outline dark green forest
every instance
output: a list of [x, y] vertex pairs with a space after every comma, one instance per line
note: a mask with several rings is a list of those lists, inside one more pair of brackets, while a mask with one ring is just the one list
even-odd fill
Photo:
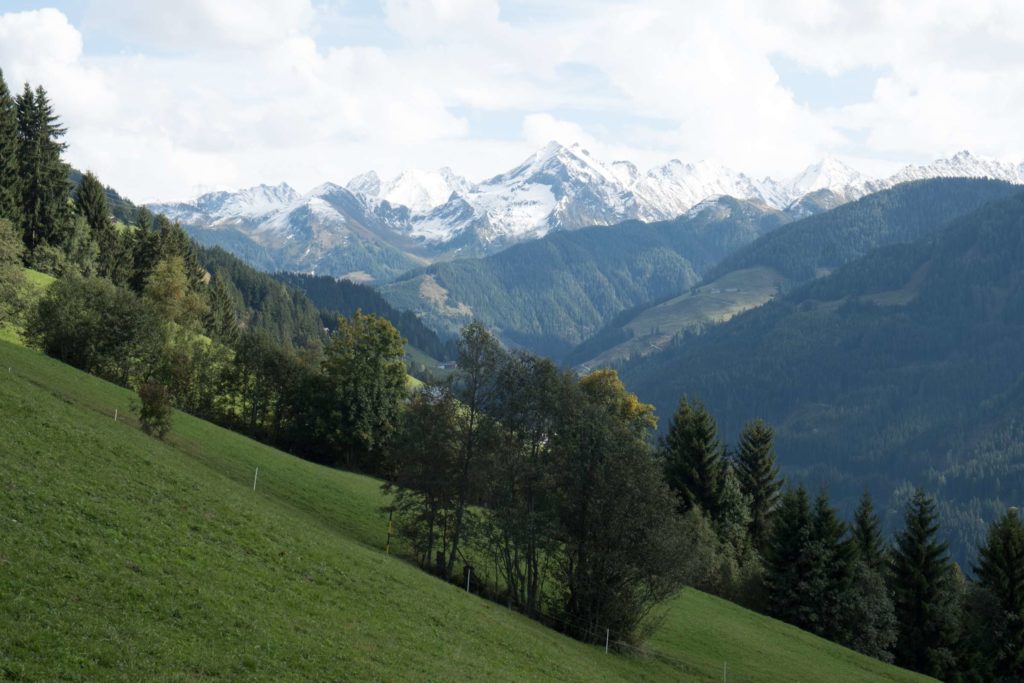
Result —
[[950, 220], [973, 211], [989, 202], [1018, 192], [1018, 187], [1001, 181], [963, 178], [937, 178], [903, 184], [790, 224], [726, 256], [708, 272], [706, 280], [711, 281], [731, 271], [758, 266], [772, 267], [790, 281], [792, 286], [810, 281], [866, 254], [873, 249], [892, 244], [910, 242], [930, 234]]
[[280, 281], [304, 293], [320, 310], [324, 326], [334, 330], [338, 316], [350, 317], [358, 311], [386, 318], [396, 327], [408, 343], [438, 360], [454, 360], [454, 346], [452, 342], [445, 343], [412, 312], [395, 310], [373, 287], [331, 277], [297, 273], [278, 273], [273, 276]]
[[930, 238], [878, 250], [771, 303], [700, 335], [679, 338], [671, 349], [622, 368], [627, 385], [665, 412], [682, 393], [701, 397], [729, 431], [753, 414], [774, 423], [787, 475], [815, 486], [826, 484], [842, 509], [850, 510], [865, 487], [894, 515], [916, 484], [936, 493], [955, 557], [962, 561], [971, 556], [989, 520], [1021, 499], [1021, 428], [1024, 370], [1024, 195], [1018, 193], [960, 218]]
[[[697, 212], [671, 221], [648, 224], [633, 221], [614, 226], [555, 232], [541, 239], [519, 244], [488, 257], [444, 262], [411, 272], [380, 289], [395, 306], [417, 312], [431, 327], [451, 334], [475, 318], [483, 322], [506, 343], [557, 359], [602, 327], [621, 311], [681, 293], [699, 281], [702, 275], [728, 253], [787, 222], [785, 214], [731, 198], [723, 198]], [[423, 277], [430, 276], [448, 295], [442, 306], [421, 294]]]

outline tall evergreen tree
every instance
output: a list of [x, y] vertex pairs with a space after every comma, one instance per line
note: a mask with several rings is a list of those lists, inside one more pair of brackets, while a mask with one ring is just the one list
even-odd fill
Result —
[[19, 142], [18, 111], [17, 105], [11, 94], [0, 70], [0, 219], [8, 219], [13, 225], [21, 226], [21, 206], [19, 160], [18, 148]]
[[666, 481], [678, 497], [680, 510], [684, 512], [697, 505], [707, 513], [712, 520], [716, 520], [719, 514], [720, 498], [724, 474], [724, 449], [717, 436], [717, 427], [713, 418], [701, 402], [690, 402], [685, 396], [680, 402], [661, 445]]
[[771, 517], [778, 504], [782, 481], [778, 475], [773, 444], [773, 432], [770, 426], [762, 420], [757, 420], [745, 425], [741, 433], [739, 449], [736, 455], [736, 471], [742, 491], [750, 500], [750, 535], [755, 547], [763, 553], [768, 543]]
[[939, 528], [934, 500], [918, 489], [907, 506], [905, 516], [905, 528], [897, 537], [892, 560], [892, 577], [893, 599], [899, 630], [896, 652], [896, 663], [904, 667], [940, 678], [952, 671], [955, 664], [953, 655], [957, 633], [957, 621], [952, 609], [953, 596], [950, 584], [952, 573], [946, 544], [937, 539]]
[[33, 92], [27, 83], [23, 92], [17, 99], [19, 135], [18, 151], [21, 192], [21, 215], [25, 245], [31, 250], [44, 242], [56, 247], [63, 247], [70, 230], [68, 204], [70, 189], [68, 178], [68, 167], [61, 159], [66, 146], [61, 140], [66, 131], [60, 124], [59, 119], [54, 113], [45, 90], [40, 86]]
[[190, 288], [198, 292], [205, 287], [206, 271], [199, 262], [194, 243], [178, 223], [170, 221], [165, 215], [159, 214], [155, 222], [159, 237], [159, 244], [160, 260], [168, 258], [178, 257], [182, 259]]
[[117, 270], [118, 262], [121, 257], [121, 243], [114, 227], [107, 201], [105, 189], [93, 172], [87, 172], [83, 177], [82, 181], [75, 194], [75, 202], [77, 210], [85, 220], [98, 247], [97, 271], [100, 276], [111, 278]]
[[993, 662], [996, 674], [1005, 680], [1024, 680], [1024, 526], [1016, 508], [1012, 508], [990, 526], [985, 543], [979, 548], [978, 563], [975, 570], [981, 585], [993, 595], [1001, 613], [989, 627], [998, 645]]
[[852, 540], [857, 551], [859, 559], [871, 569], [884, 575], [887, 553], [881, 530], [881, 523], [874, 509], [870, 494], [865, 490], [855, 514], [851, 530]]
[[813, 539], [813, 522], [808, 495], [803, 486], [786, 491], [782, 496], [771, 534], [771, 541], [765, 555], [765, 582], [768, 610], [771, 615], [782, 620], [803, 628], [813, 623], [813, 610], [808, 608], [806, 597], [812, 576], [813, 567], [808, 551]]
[[239, 326], [234, 303], [223, 278], [219, 275], [214, 275], [209, 290], [209, 304], [206, 321], [206, 328], [212, 338], [230, 347], [234, 346], [239, 337]]
[[804, 597], [812, 617], [811, 630], [819, 635], [834, 641], [842, 640], [849, 625], [847, 614], [850, 606], [847, 601], [851, 584], [855, 552], [851, 543], [845, 538], [847, 529], [829, 503], [827, 495], [824, 491], [816, 498], [812, 514], [812, 532], [807, 561], [811, 568], [809, 585]]

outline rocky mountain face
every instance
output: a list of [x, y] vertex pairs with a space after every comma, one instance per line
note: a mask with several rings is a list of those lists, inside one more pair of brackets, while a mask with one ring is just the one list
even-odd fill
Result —
[[384, 181], [373, 170], [353, 178], [343, 187], [329, 182], [301, 195], [286, 184], [205, 194], [190, 202], [154, 204], [149, 207], [180, 221], [201, 243], [220, 245], [263, 268], [319, 273], [358, 280], [389, 280], [412, 267], [435, 261], [493, 253], [510, 245], [556, 231], [635, 220], [648, 222], [674, 219], [709, 198], [732, 196], [801, 218], [909, 180], [937, 177], [986, 177], [1024, 184], [1024, 166], [982, 159], [965, 152], [921, 166], [909, 166], [887, 179], [870, 179], [836, 159], [825, 159], [788, 180], [758, 179], [709, 162], [685, 163], [676, 159], [643, 172], [630, 161], [603, 162], [579, 145], [565, 146], [553, 141], [510, 170], [475, 184], [445, 168], [434, 171], [411, 170]]

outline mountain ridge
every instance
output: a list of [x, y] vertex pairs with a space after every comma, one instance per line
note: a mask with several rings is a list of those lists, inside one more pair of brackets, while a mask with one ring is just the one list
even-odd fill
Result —
[[392, 279], [405, 270], [428, 262], [493, 253], [517, 242], [539, 238], [551, 232], [635, 220], [650, 222], [673, 219], [708, 199], [725, 195], [756, 202], [801, 216], [828, 209], [908, 180], [936, 177], [987, 177], [1024, 184], [1024, 166], [980, 158], [965, 152], [924, 165], [907, 166], [887, 178], [869, 178], [836, 158], [826, 158], [789, 179], [755, 178], [708, 161], [685, 163], [675, 158], [643, 172], [630, 161], [602, 162], [581, 146], [550, 142], [512, 169], [474, 184], [446, 167], [434, 171], [408, 170], [385, 181], [374, 170], [356, 176], [343, 185], [328, 181], [301, 195], [288, 185], [259, 185], [235, 192], [210, 192], [190, 201], [150, 204], [151, 208], [180, 221], [203, 244], [218, 244], [242, 256], [261, 253], [261, 263], [271, 260], [276, 269], [344, 277], [359, 281]]

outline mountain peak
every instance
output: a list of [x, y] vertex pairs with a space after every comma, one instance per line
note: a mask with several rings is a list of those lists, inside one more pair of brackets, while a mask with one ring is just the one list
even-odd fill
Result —
[[353, 192], [359, 193], [371, 197], [375, 197], [380, 194], [381, 184], [381, 180], [378, 174], [374, 171], [370, 170], [354, 177], [347, 182], [346, 188]]
[[847, 192], [849, 188], [857, 186], [863, 183], [865, 179], [863, 175], [836, 157], [828, 156], [818, 162], [810, 165], [790, 182], [791, 192], [797, 197], [822, 189], [827, 189], [840, 194]]

